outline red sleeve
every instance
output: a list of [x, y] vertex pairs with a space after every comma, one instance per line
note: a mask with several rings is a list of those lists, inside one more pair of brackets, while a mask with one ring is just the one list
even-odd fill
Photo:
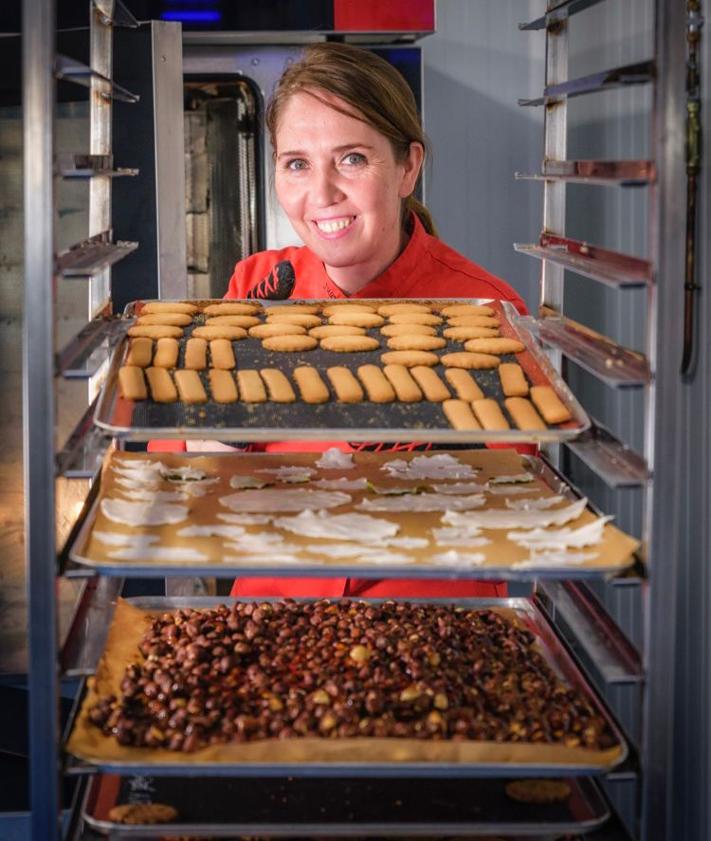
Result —
[[246, 261], [242, 260], [237, 263], [229, 282], [224, 298], [231, 299], [242, 299], [246, 297], [245, 266]]

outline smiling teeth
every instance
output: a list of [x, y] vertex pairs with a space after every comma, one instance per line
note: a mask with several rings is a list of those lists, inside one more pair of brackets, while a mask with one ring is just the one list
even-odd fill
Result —
[[352, 222], [354, 217], [349, 217], [351, 218], [332, 221], [315, 222], [320, 231], [327, 233], [334, 233], [348, 227]]

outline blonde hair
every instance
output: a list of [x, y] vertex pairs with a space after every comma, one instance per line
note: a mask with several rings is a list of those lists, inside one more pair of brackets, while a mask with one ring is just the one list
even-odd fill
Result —
[[[317, 90], [337, 97], [348, 105], [349, 109], [341, 109], [329, 101], [329, 106], [362, 120], [388, 139], [392, 147], [396, 160], [403, 161], [409, 153], [411, 143], [416, 142], [422, 145], [427, 159], [430, 152], [429, 145], [422, 128], [414, 96], [401, 74], [390, 64], [370, 51], [342, 43], [329, 42], [312, 45], [305, 48], [301, 59], [286, 69], [279, 80], [266, 112], [266, 122], [272, 146], [276, 151], [276, 133], [281, 112], [290, 98], [298, 92], [307, 91], [318, 98]], [[412, 194], [403, 201], [403, 225], [412, 211], [419, 217], [426, 231], [436, 236], [436, 228], [431, 215], [424, 205]]]

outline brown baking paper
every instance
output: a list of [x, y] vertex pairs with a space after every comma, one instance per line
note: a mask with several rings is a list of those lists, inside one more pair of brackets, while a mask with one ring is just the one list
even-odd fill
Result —
[[[569, 748], [557, 745], [464, 741], [429, 741], [413, 739], [332, 738], [274, 739], [211, 746], [189, 753], [150, 748], [126, 747], [119, 745], [114, 738], [105, 736], [88, 718], [88, 711], [99, 698], [112, 694], [120, 696], [120, 683], [126, 667], [141, 658], [138, 648], [150, 617], [159, 611], [142, 611], [119, 599], [104, 651], [93, 679], [88, 682], [88, 689], [67, 746], [68, 752], [78, 758], [92, 763], [123, 762], [134, 764], [169, 765], [213, 762], [249, 764], [316, 763], [455, 763], [498, 764], [509, 763], [537, 765], [550, 764], [613, 767], [623, 754], [620, 746], [598, 751], [582, 748]], [[518, 621], [512, 609], [498, 609], [511, 621]]]
[[[253, 476], [264, 481], [273, 481], [273, 474], [256, 472], [261, 469], [288, 466], [309, 467], [317, 470], [308, 484], [276, 484], [280, 488], [310, 488], [314, 480], [364, 477], [378, 487], [427, 487], [430, 492], [433, 484], [446, 484], [447, 480], [402, 480], [390, 478], [381, 466], [395, 459], [411, 460], [422, 453], [353, 453], [355, 468], [348, 470], [316, 469], [315, 464], [321, 453], [255, 454], [227, 453], [211, 456], [192, 456], [169, 453], [144, 453], [112, 452], [105, 462], [99, 501], [104, 498], [131, 499], [131, 492], [116, 485], [117, 474], [111, 468], [114, 461], [157, 460], [172, 468], [190, 465], [220, 479], [201, 497], [189, 497], [183, 502], [190, 510], [187, 519], [176, 525], [131, 528], [108, 520], [96, 504], [89, 532], [72, 550], [72, 559], [94, 566], [110, 564], [127, 567], [151, 563], [140, 560], [117, 560], [109, 554], [117, 549], [94, 538], [94, 531], [159, 536], [159, 546], [172, 547], [181, 545], [195, 548], [209, 557], [205, 564], [235, 570], [236, 575], [244, 565], [238, 561], [224, 562], [225, 555], [239, 556], [238, 550], [225, 547], [225, 537], [181, 538], [176, 534], [182, 527], [218, 523], [216, 512], [231, 512], [219, 503], [219, 497], [240, 492], [228, 484], [234, 474]], [[400, 525], [397, 537], [429, 538], [431, 545], [420, 549], [391, 549], [413, 558], [411, 564], [398, 563], [396, 567], [415, 572], [418, 567], [427, 567], [447, 577], [447, 569], [431, 563], [430, 555], [450, 550], [469, 551], [466, 546], [438, 546], [430, 535], [431, 528], [440, 527], [443, 512], [362, 512]], [[605, 524], [601, 543], [582, 550], [595, 555], [592, 560], [557, 570], [563, 578], [567, 571], [596, 570], [613, 573], [632, 565], [639, 542], [609, 524]], [[474, 480], [458, 480], [484, 482], [493, 477], [520, 474], [529, 470], [528, 461], [514, 450], [458, 450], [450, 453], [463, 463], [480, 469]], [[457, 574], [466, 573], [475, 578], [477, 572], [488, 567], [507, 569], [529, 557], [528, 550], [509, 541], [506, 536], [509, 529], [483, 529], [482, 533], [491, 543], [473, 550], [487, 557], [481, 566], [457, 567]], [[304, 550], [300, 554], [305, 568], [317, 576], [327, 569], [335, 573], [339, 568], [361, 568], [363, 577], [379, 577], [383, 564], [311, 554]], [[285, 543], [303, 546], [346, 542], [305, 537], [267, 525], [245, 527], [247, 536], [275, 532], [283, 536]], [[353, 497], [349, 504], [330, 509], [330, 513], [341, 514], [357, 511], [356, 505], [364, 498], [379, 499], [371, 490], [344, 491]], [[537, 492], [524, 495], [510, 495], [514, 499], [532, 499], [554, 495], [553, 491], [539, 475], [532, 484]], [[475, 511], [505, 508], [505, 495], [487, 495], [486, 506]], [[265, 553], [264, 566], [284, 568], [284, 575], [293, 575], [300, 567], [294, 563], [275, 564]], [[586, 510], [578, 519], [565, 525], [575, 528], [596, 520], [598, 516]], [[202, 561], [161, 561], [160, 566], [200, 568]], [[176, 484], [162, 482], [161, 490], [176, 490]], [[272, 512], [276, 516], [291, 516], [299, 512]], [[544, 570], [538, 568], [524, 572], [534, 576]], [[573, 496], [557, 507], [569, 504]], [[248, 565], [253, 569], [255, 565], [253, 558]]]

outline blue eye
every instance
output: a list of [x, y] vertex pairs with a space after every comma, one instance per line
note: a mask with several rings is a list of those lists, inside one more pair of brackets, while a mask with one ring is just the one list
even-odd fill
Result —
[[295, 159], [287, 161], [286, 165], [286, 169], [293, 171], [300, 171], [306, 168], [307, 164], [303, 159]]
[[360, 153], [353, 152], [349, 153], [344, 157], [343, 162], [351, 166], [358, 166], [363, 164], [367, 161], [364, 155]]

